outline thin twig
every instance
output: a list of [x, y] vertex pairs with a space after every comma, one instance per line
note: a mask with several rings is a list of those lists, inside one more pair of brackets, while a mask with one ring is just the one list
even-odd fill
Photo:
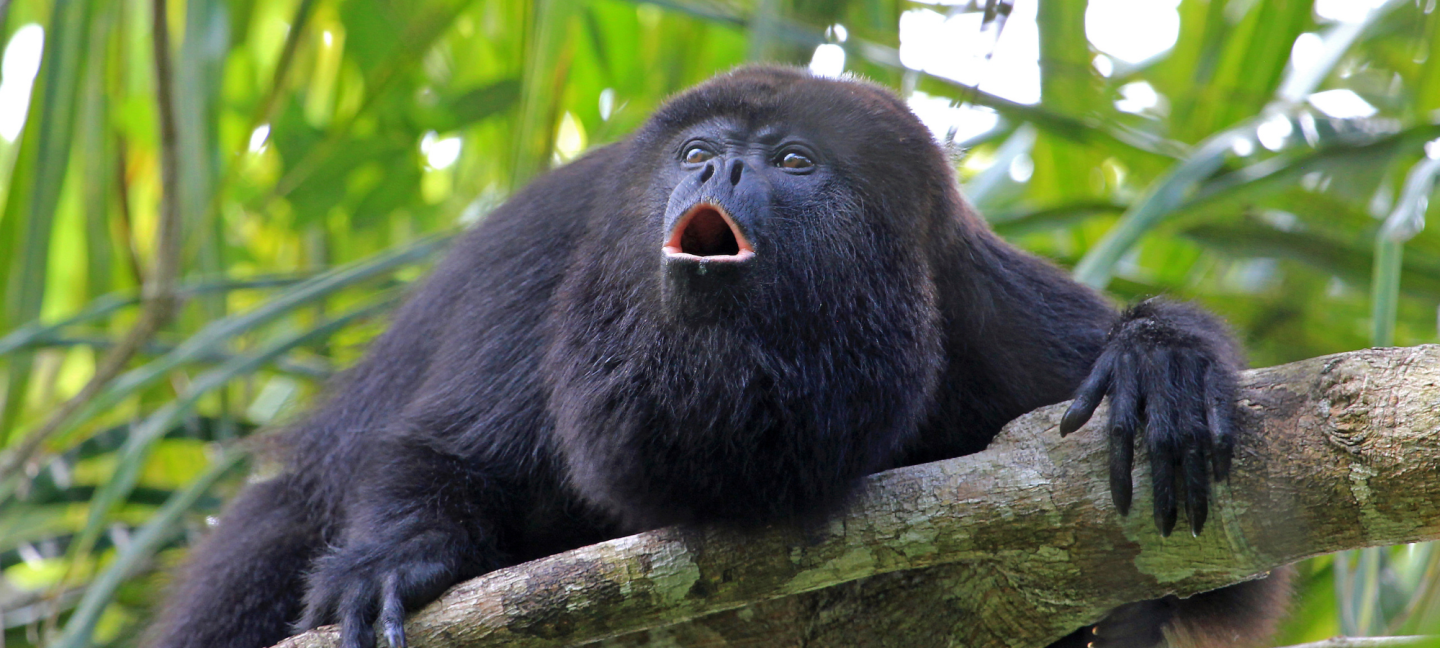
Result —
[[128, 183], [128, 171], [126, 163], [127, 148], [124, 136], [116, 136], [116, 151], [117, 187], [119, 207], [118, 213], [119, 217], [120, 238], [124, 243], [123, 247], [127, 266], [130, 270], [136, 285], [143, 286], [145, 282], [145, 273], [139, 261], [135, 246], [133, 222], [130, 209], [130, 199]]
[[92, 377], [78, 394], [66, 401], [37, 429], [28, 434], [0, 463], [0, 480], [6, 479], [30, 461], [44, 443], [66, 424], [68, 420], [117, 376], [141, 347], [174, 315], [181, 234], [181, 221], [179, 210], [177, 128], [172, 99], [173, 78], [165, 0], [153, 0], [153, 41], [160, 135], [162, 197], [154, 266], [142, 294], [143, 306], [139, 319], [123, 340], [103, 358]]

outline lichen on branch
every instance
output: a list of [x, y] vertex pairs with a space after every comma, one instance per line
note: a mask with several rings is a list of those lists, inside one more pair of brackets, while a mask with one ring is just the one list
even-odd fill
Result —
[[[874, 475], [850, 512], [814, 529], [777, 526], [746, 534], [723, 529], [664, 529], [606, 542], [486, 574], [456, 587], [406, 623], [413, 648], [687, 645], [723, 646], [886, 645], [903, 636], [906, 645], [1043, 646], [1120, 604], [1175, 594], [1186, 596], [1252, 578], [1301, 558], [1347, 549], [1440, 539], [1440, 346], [1364, 350], [1247, 372], [1241, 400], [1243, 428], [1229, 482], [1216, 485], [1210, 520], [1199, 538], [1180, 532], [1161, 539], [1149, 515], [1148, 488], [1137, 488], [1133, 514], [1121, 519], [1110, 502], [1102, 411], [1078, 432], [1062, 440], [1056, 431], [1065, 403], [1043, 408], [1013, 421], [984, 453]], [[285, 648], [336, 646], [334, 633], [323, 628], [282, 642]], [[1137, 460], [1135, 484], [1149, 484], [1145, 460]]]

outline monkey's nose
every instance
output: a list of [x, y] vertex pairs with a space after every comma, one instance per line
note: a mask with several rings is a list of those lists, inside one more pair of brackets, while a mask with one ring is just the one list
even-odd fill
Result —
[[730, 183], [734, 186], [738, 185], [745, 169], [744, 163], [742, 159], [737, 158], [729, 161], [727, 167], [727, 171]]

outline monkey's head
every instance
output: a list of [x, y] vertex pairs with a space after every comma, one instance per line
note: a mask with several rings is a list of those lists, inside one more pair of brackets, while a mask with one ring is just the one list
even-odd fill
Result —
[[865, 82], [815, 78], [802, 70], [760, 67], [725, 74], [672, 99], [619, 149], [614, 172], [598, 179], [590, 235], [574, 253], [571, 272], [557, 293], [557, 342], [547, 357], [556, 395], [551, 401], [571, 479], [587, 497], [626, 513], [640, 526], [698, 518], [766, 519], [833, 506], [864, 475], [884, 467], [919, 424], [943, 361], [932, 257], [959, 232], [960, 201], [947, 159], [928, 131], [894, 94]]
[[665, 104], [631, 140], [628, 158], [649, 181], [645, 186], [646, 220], [650, 258], [663, 272], [664, 297], [672, 313], [684, 317], [730, 317], [739, 309], [773, 306], [778, 298], [791, 307], [824, 298], [819, 274], [845, 275], [845, 264], [864, 274], [882, 270], [877, 266], [918, 265], [936, 221], [949, 218], [949, 164], [928, 131], [892, 93], [860, 81], [816, 78], [797, 68], [743, 68], [699, 86]]

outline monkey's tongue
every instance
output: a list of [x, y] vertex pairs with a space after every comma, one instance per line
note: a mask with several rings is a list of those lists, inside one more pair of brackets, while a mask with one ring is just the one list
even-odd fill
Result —
[[729, 225], [715, 209], [701, 209], [689, 219], [680, 236], [680, 248], [684, 252], [700, 256], [733, 255], [739, 253], [739, 245]]
[[744, 237], [724, 215], [714, 205], [702, 204], [697, 206], [684, 216], [665, 247], [666, 252], [672, 254], [680, 253], [697, 257], [746, 258], [754, 251]]

